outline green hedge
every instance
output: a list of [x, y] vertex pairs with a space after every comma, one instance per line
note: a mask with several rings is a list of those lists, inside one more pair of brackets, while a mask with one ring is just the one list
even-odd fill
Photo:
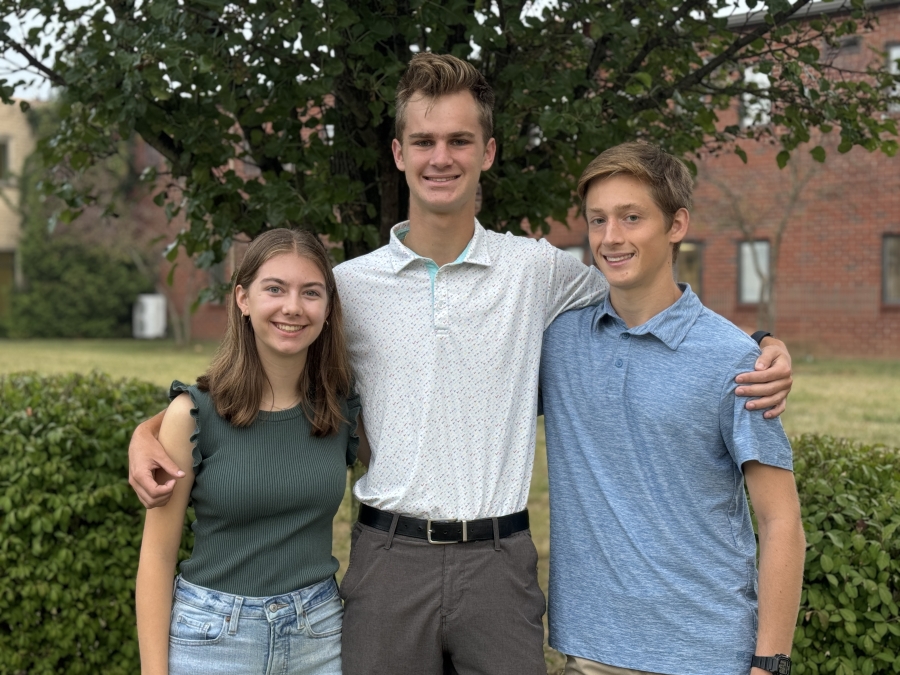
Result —
[[900, 672], [900, 532], [900, 450], [876, 446], [864, 446], [828, 437], [804, 436], [793, 441], [796, 475], [808, 545], [806, 559], [804, 586], [793, 654], [796, 674], [834, 673], [838, 675], [866, 675]]
[[163, 408], [166, 394], [159, 387], [134, 381], [114, 382], [102, 375], [42, 377], [28, 373], [0, 378], [0, 635], [0, 674], [133, 674], [139, 672], [134, 613], [134, 584], [142, 527], [142, 509], [127, 482], [127, 445], [131, 430], [140, 421]]
[[[157, 387], [133, 381], [114, 382], [102, 375], [42, 377], [28, 374], [0, 377], [0, 607], [0, 675], [87, 674], [119, 675], [139, 672], [133, 603], [134, 581], [140, 545], [142, 510], [126, 481], [126, 448], [133, 426], [165, 405], [165, 393]], [[826, 437], [806, 436], [794, 440], [795, 466], [808, 544], [805, 582], [793, 654], [796, 674], [834, 673], [841, 675], [900, 672], [900, 463], [897, 452], [885, 448], [858, 445]]]

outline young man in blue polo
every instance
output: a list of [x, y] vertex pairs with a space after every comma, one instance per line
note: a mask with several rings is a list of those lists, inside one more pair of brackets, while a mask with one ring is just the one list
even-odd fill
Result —
[[[562, 314], [546, 331], [542, 351], [541, 382], [550, 475], [551, 528], [550, 643], [568, 656], [566, 675], [619, 675], [638, 673], [690, 675], [739, 675], [790, 672], [790, 653], [801, 588], [805, 545], [793, 473], [791, 448], [779, 421], [746, 409], [735, 391], [734, 375], [752, 367], [760, 352], [755, 342], [734, 325], [704, 307], [689, 286], [676, 284], [672, 271], [678, 247], [688, 230], [693, 178], [681, 162], [652, 145], [629, 143], [606, 150], [587, 167], [579, 182], [594, 260], [610, 283], [609, 297], [599, 305]], [[759, 559], [747, 501], [745, 485], [759, 524]]]

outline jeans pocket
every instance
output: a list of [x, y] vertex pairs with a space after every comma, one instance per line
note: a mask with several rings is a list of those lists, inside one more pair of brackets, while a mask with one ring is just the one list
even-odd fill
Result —
[[213, 644], [218, 642], [226, 635], [227, 618], [223, 615], [190, 605], [175, 599], [172, 611], [169, 636], [171, 641], [186, 644]]
[[309, 636], [315, 638], [329, 637], [342, 632], [343, 608], [339, 595], [335, 594], [328, 600], [309, 609], [304, 608], [304, 614]]

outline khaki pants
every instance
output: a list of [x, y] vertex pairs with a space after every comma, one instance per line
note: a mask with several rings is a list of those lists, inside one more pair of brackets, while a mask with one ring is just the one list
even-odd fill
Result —
[[568, 656], [565, 671], [565, 675], [657, 675], [657, 674], [607, 665], [578, 657]]

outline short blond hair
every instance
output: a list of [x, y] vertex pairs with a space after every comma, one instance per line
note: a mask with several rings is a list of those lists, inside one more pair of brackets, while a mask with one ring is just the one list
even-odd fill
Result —
[[485, 144], [493, 136], [493, 107], [495, 99], [493, 91], [482, 74], [468, 62], [447, 54], [442, 55], [425, 52], [414, 55], [398, 85], [396, 95], [395, 132], [396, 138], [401, 141], [406, 122], [406, 109], [410, 100], [417, 94], [430, 99], [467, 90], [471, 93], [478, 107], [479, 117]]
[[[586, 209], [585, 198], [591, 183], [618, 175], [632, 176], [647, 186], [655, 204], [664, 214], [667, 230], [671, 228], [676, 212], [683, 208], [689, 210], [692, 206], [692, 199], [694, 182], [689, 170], [682, 161], [652, 144], [637, 142], [621, 144], [608, 149], [599, 155], [586, 167], [578, 181], [577, 190], [583, 215]], [[673, 264], [677, 258], [680, 242], [673, 244]]]

